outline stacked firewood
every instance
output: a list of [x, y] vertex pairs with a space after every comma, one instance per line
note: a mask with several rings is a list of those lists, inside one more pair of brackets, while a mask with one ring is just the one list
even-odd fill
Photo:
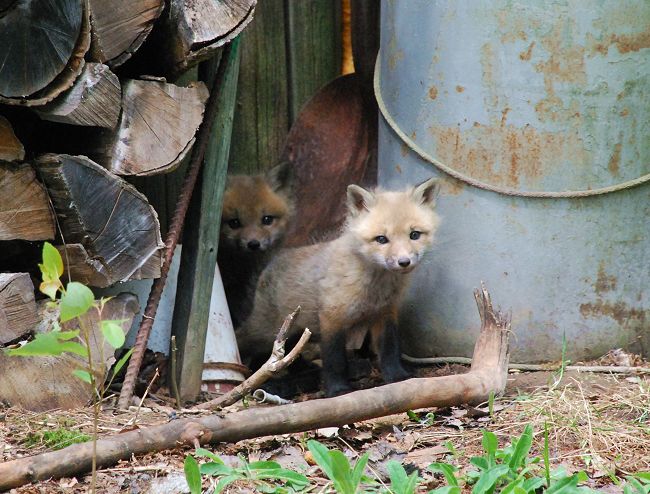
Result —
[[[0, 271], [15, 271], [13, 259], [27, 258], [32, 267], [36, 266], [39, 241], [49, 241], [62, 251], [67, 277], [94, 287], [106, 287], [130, 279], [157, 278], [160, 274], [162, 240], [157, 212], [131, 183], [131, 177], [163, 174], [175, 170], [189, 153], [202, 119], [208, 91], [201, 81], [182, 85], [170, 83], [196, 64], [217, 54], [221, 46], [236, 37], [252, 18], [256, 0], [11, 0], [0, 3], [0, 206]], [[0, 345], [16, 341], [33, 330], [39, 318], [32, 279], [27, 273], [13, 272], [0, 275]]]

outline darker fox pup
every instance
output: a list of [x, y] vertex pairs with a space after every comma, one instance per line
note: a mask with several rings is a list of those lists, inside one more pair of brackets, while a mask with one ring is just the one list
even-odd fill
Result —
[[239, 326], [251, 311], [254, 291], [259, 274], [282, 243], [294, 209], [292, 189], [292, 167], [290, 163], [281, 163], [264, 174], [251, 176], [243, 175], [229, 176], [224, 194], [219, 246], [218, 251], [218, 264], [221, 271], [228, 303], [235, 328]]
[[348, 216], [341, 235], [333, 241], [283, 251], [277, 255], [260, 276], [255, 296], [253, 312], [236, 336], [243, 354], [270, 353], [274, 336], [284, 317], [298, 305], [302, 307], [294, 332], [308, 326], [319, 337], [325, 389], [329, 397], [350, 391], [347, 374], [346, 337], [357, 328], [369, 328], [373, 347], [379, 358], [379, 364], [384, 380], [390, 382], [401, 380], [409, 376], [400, 361], [399, 338], [397, 327], [397, 311], [411, 273], [432, 243], [439, 221], [434, 206], [439, 184], [431, 179], [415, 187], [399, 192], [369, 191], [355, 185], [349, 185], [347, 193]]

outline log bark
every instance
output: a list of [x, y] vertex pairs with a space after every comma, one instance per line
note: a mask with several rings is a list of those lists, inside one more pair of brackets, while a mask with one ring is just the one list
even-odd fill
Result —
[[24, 159], [25, 153], [23, 145], [16, 136], [10, 122], [0, 114], [0, 161], [21, 161]]
[[133, 71], [138, 66], [149, 74], [163, 75], [172, 80], [196, 64], [213, 56], [218, 48], [231, 41], [242, 31], [251, 20], [257, 0], [169, 0], [168, 6], [158, 22], [147, 43], [129, 65]]
[[[12, 405], [35, 411], [44, 411], [57, 408], [68, 409], [85, 406], [92, 397], [92, 388], [71, 373], [76, 369], [87, 367], [85, 362], [79, 356], [61, 357], [12, 357], [0, 351], [0, 399], [8, 402]], [[115, 361], [114, 349], [102, 341], [98, 312], [93, 310], [82, 317], [90, 332], [91, 353], [95, 368], [100, 370], [99, 380], [103, 381], [106, 373]], [[138, 298], [131, 294], [121, 294], [106, 302], [101, 319], [121, 321], [120, 325], [125, 333], [130, 329], [134, 316], [139, 310]], [[45, 300], [38, 303], [38, 325], [31, 329], [40, 332], [51, 331], [53, 321], [58, 320], [58, 311], [47, 307]], [[64, 330], [78, 329], [78, 322], [70, 321], [62, 325]]]
[[0, 102], [16, 105], [35, 106], [47, 103], [71, 86], [83, 67], [84, 57], [90, 44], [90, 30], [87, 0], [24, 0], [19, 2], [14, 2], [4, 9], [0, 18], [0, 45], [5, 51], [0, 69]]
[[91, 17], [92, 39], [90, 52], [92, 59], [116, 68], [130, 58], [135, 51], [140, 47], [150, 33], [164, 6], [164, 0], [89, 0]]
[[34, 287], [29, 275], [25, 273], [0, 273], [0, 346], [13, 341], [33, 331], [37, 320], [34, 293]]
[[175, 169], [189, 152], [194, 142], [196, 132], [201, 122], [208, 93], [204, 84], [199, 82], [188, 87], [181, 87], [157, 81], [129, 80], [123, 84], [122, 105], [122, 113], [118, 127], [114, 131], [104, 132], [91, 155], [97, 162], [113, 173], [121, 175], [149, 175], [169, 172]]
[[[69, 244], [62, 246], [57, 246], [64, 263], [64, 279], [69, 275], [72, 280], [80, 282], [88, 286], [100, 288], [108, 287], [122, 280], [111, 277], [110, 272], [104, 269], [102, 263], [88, 254], [88, 253], [82, 244]], [[160, 251], [156, 251], [146, 262], [129, 277], [129, 280], [134, 280], [151, 279], [160, 277], [162, 260]]]
[[[508, 363], [508, 339], [510, 331], [510, 318], [493, 310], [488, 293], [484, 287], [475, 293], [482, 321], [482, 326], [475, 348], [472, 368], [468, 374], [429, 378], [418, 378], [351, 393], [340, 397], [316, 400], [270, 408], [253, 408], [229, 414], [177, 420], [162, 425], [128, 432], [99, 440], [97, 444], [97, 464], [105, 467], [131, 456], [185, 445], [231, 442], [272, 434], [281, 434], [342, 425], [418, 408], [451, 406], [466, 403], [477, 403], [487, 400], [491, 392], [500, 393], [505, 389]], [[0, 490], [47, 478], [73, 476], [87, 471], [91, 468], [92, 445], [87, 443], [70, 446], [61, 450], [0, 464]]]
[[55, 222], [46, 191], [42, 184], [37, 181], [34, 170], [28, 164], [12, 165], [0, 163], [0, 215], [0, 241], [16, 239], [29, 240], [43, 240], [55, 238]]
[[121, 89], [119, 80], [106, 65], [95, 63], [87, 63], [72, 87], [50, 103], [35, 111], [42, 119], [66, 124], [112, 128], [116, 126], [120, 114], [121, 96]]
[[35, 161], [38, 171], [49, 191], [61, 228], [61, 233], [65, 242], [82, 244], [87, 253], [95, 260], [100, 273], [112, 280], [128, 280], [159, 249], [163, 246], [156, 212], [149, 204], [144, 196], [132, 186], [85, 157], [49, 154], [42, 156]]

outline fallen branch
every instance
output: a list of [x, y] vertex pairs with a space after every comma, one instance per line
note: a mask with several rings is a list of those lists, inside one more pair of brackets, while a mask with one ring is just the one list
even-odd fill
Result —
[[[564, 369], [568, 371], [601, 373], [628, 374], [650, 374], [650, 367], [620, 366], [598, 365], [567, 365]], [[414, 357], [402, 353], [401, 357], [403, 360], [417, 365], [444, 364], [453, 364], [468, 365], [472, 363], [472, 358], [466, 357]], [[557, 371], [561, 368], [557, 363], [549, 364], [525, 364], [509, 363], [509, 369], [514, 370], [534, 372], [547, 371]]]
[[195, 406], [191, 409], [211, 409], [228, 406], [250, 394], [269, 379], [278, 373], [289, 365], [296, 359], [311, 336], [311, 332], [306, 328], [298, 342], [285, 357], [285, 346], [288, 332], [294, 323], [297, 316], [300, 311], [300, 305], [293, 312], [286, 317], [275, 339], [271, 355], [267, 361], [253, 374], [243, 382], [227, 393], [217, 398]]
[[[223, 416], [215, 414], [208, 416], [175, 420], [165, 424], [131, 431], [97, 440], [97, 465], [106, 467], [136, 455], [173, 448], [185, 445], [231, 442], [267, 435], [305, 431], [325, 427], [338, 426], [418, 408], [452, 406], [464, 403], [479, 403], [487, 400], [491, 393], [500, 393], [505, 389], [509, 356], [508, 343], [511, 318], [493, 310], [487, 290], [483, 287], [475, 295], [482, 322], [481, 330], [475, 346], [473, 362], [470, 372], [465, 374], [431, 378], [417, 378], [351, 393], [334, 398], [316, 400], [268, 408], [251, 408]], [[0, 491], [20, 486], [33, 481], [79, 475], [90, 470], [92, 458], [92, 443], [76, 444], [59, 450], [0, 464]]]

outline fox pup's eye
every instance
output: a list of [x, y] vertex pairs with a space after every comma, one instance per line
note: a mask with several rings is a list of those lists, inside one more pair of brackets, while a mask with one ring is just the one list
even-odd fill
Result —
[[271, 225], [273, 222], [275, 218], [275, 217], [270, 215], [266, 215], [262, 217], [262, 224], [265, 225]]
[[380, 236], [375, 237], [375, 241], [379, 243], [380, 244], [385, 244], [389, 242], [388, 238], [387, 237], [383, 235], [378, 235]]
[[417, 240], [420, 238], [421, 234], [421, 232], [417, 231], [412, 231], [410, 234], [410, 239], [413, 240]]
[[230, 219], [227, 223], [230, 228], [233, 229], [237, 229], [241, 227], [241, 223], [240, 223], [239, 219], [235, 218], [234, 219]]

